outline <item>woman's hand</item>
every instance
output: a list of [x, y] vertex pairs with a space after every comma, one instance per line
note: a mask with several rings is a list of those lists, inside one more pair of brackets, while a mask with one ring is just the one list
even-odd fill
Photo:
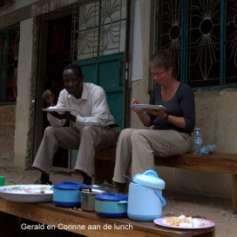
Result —
[[163, 110], [154, 110], [148, 109], [144, 111], [146, 112], [146, 113], [150, 115], [155, 117], [166, 118], [168, 116], [167, 112], [166, 112]]
[[[134, 111], [137, 115], [139, 119], [143, 124], [145, 126], [150, 126], [151, 120], [149, 115], [142, 109], [137, 109], [133, 107], [132, 106], [132, 111]], [[137, 104], [141, 104], [140, 103], [137, 99], [133, 98], [131, 102], [131, 105]]]
[[[141, 104], [140, 103], [137, 99], [133, 98], [131, 101], [131, 105], [137, 104]], [[131, 110], [137, 113], [141, 113], [143, 111], [141, 109], [137, 109], [132, 107], [132, 109]]]

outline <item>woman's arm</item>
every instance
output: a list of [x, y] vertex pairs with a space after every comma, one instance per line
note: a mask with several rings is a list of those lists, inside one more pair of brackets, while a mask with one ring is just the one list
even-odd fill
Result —
[[151, 117], [148, 115], [150, 114], [148, 114], [144, 111], [136, 111], [136, 113], [139, 119], [143, 124], [143, 125], [148, 127], [149, 126], [151, 125]]
[[179, 98], [179, 105], [182, 111], [183, 116], [175, 116], [164, 111], [158, 111], [152, 110], [154, 111], [147, 111], [151, 116], [159, 119], [161, 124], [167, 123], [179, 128], [183, 129], [187, 132], [191, 132], [195, 125], [195, 111], [194, 96], [192, 90], [192, 89], [187, 86], [185, 86]]
[[167, 118], [166, 118], [168, 123], [169, 123], [177, 127], [181, 128], [185, 128], [186, 124], [185, 119], [184, 117], [180, 117], [167, 114]]
[[149, 117], [151, 121], [151, 119], [150, 115], [151, 116], [155, 118], [159, 118], [164, 120], [169, 123], [177, 127], [184, 128], [185, 126], [185, 121], [184, 117], [175, 116], [167, 113], [168, 112], [163, 111], [149, 110], [148, 109], [147, 114]]
[[186, 85], [182, 91], [182, 93], [179, 101], [183, 116], [181, 117], [170, 115], [167, 116], [167, 122], [175, 126], [183, 129], [187, 132], [191, 132], [193, 129], [195, 125], [195, 107], [194, 96], [191, 88]]

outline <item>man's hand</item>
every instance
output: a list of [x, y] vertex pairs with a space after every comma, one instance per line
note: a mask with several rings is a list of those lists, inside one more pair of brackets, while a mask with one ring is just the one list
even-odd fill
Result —
[[47, 90], [43, 92], [42, 97], [42, 98], [45, 103], [47, 107], [50, 106], [54, 105], [55, 103], [55, 95], [51, 90], [47, 89]]
[[70, 111], [67, 111], [63, 113], [62, 114], [57, 112], [48, 112], [51, 114], [55, 117], [59, 119], [65, 119], [69, 121], [75, 122], [76, 120], [76, 116], [72, 115]]

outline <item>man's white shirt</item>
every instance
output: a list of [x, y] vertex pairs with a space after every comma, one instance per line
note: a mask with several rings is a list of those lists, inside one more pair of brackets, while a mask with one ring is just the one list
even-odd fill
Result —
[[[114, 119], [109, 109], [105, 93], [103, 88], [99, 86], [92, 83], [83, 83], [83, 89], [81, 98], [77, 99], [72, 95], [68, 93], [66, 89], [64, 89], [60, 92], [56, 106], [52, 106], [49, 108], [64, 108], [69, 111], [76, 117], [75, 125], [77, 126], [86, 125], [90, 125], [101, 126], [105, 127], [115, 123]], [[52, 126], [58, 127], [65, 125], [65, 120], [61, 120], [48, 113], [47, 116], [48, 120]]]

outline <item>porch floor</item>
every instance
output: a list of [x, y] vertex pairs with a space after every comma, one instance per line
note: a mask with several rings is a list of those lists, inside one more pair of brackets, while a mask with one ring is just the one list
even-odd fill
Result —
[[[211, 219], [215, 221], [216, 225], [216, 237], [236, 237], [237, 229], [237, 214], [233, 214], [231, 208], [231, 204], [230, 200], [220, 199], [207, 197], [195, 196], [177, 193], [166, 193], [167, 202], [167, 206], [164, 210], [164, 215], [169, 214], [179, 215], [181, 214], [199, 216], [203, 216]], [[6, 184], [32, 183], [39, 176], [39, 172], [35, 170], [29, 170], [23, 171], [12, 166], [6, 166], [0, 165], [0, 175], [6, 176]], [[76, 176], [72, 173], [68, 173], [64, 171], [54, 171], [51, 178], [53, 182], [56, 182], [64, 180], [80, 180], [80, 176]]]

